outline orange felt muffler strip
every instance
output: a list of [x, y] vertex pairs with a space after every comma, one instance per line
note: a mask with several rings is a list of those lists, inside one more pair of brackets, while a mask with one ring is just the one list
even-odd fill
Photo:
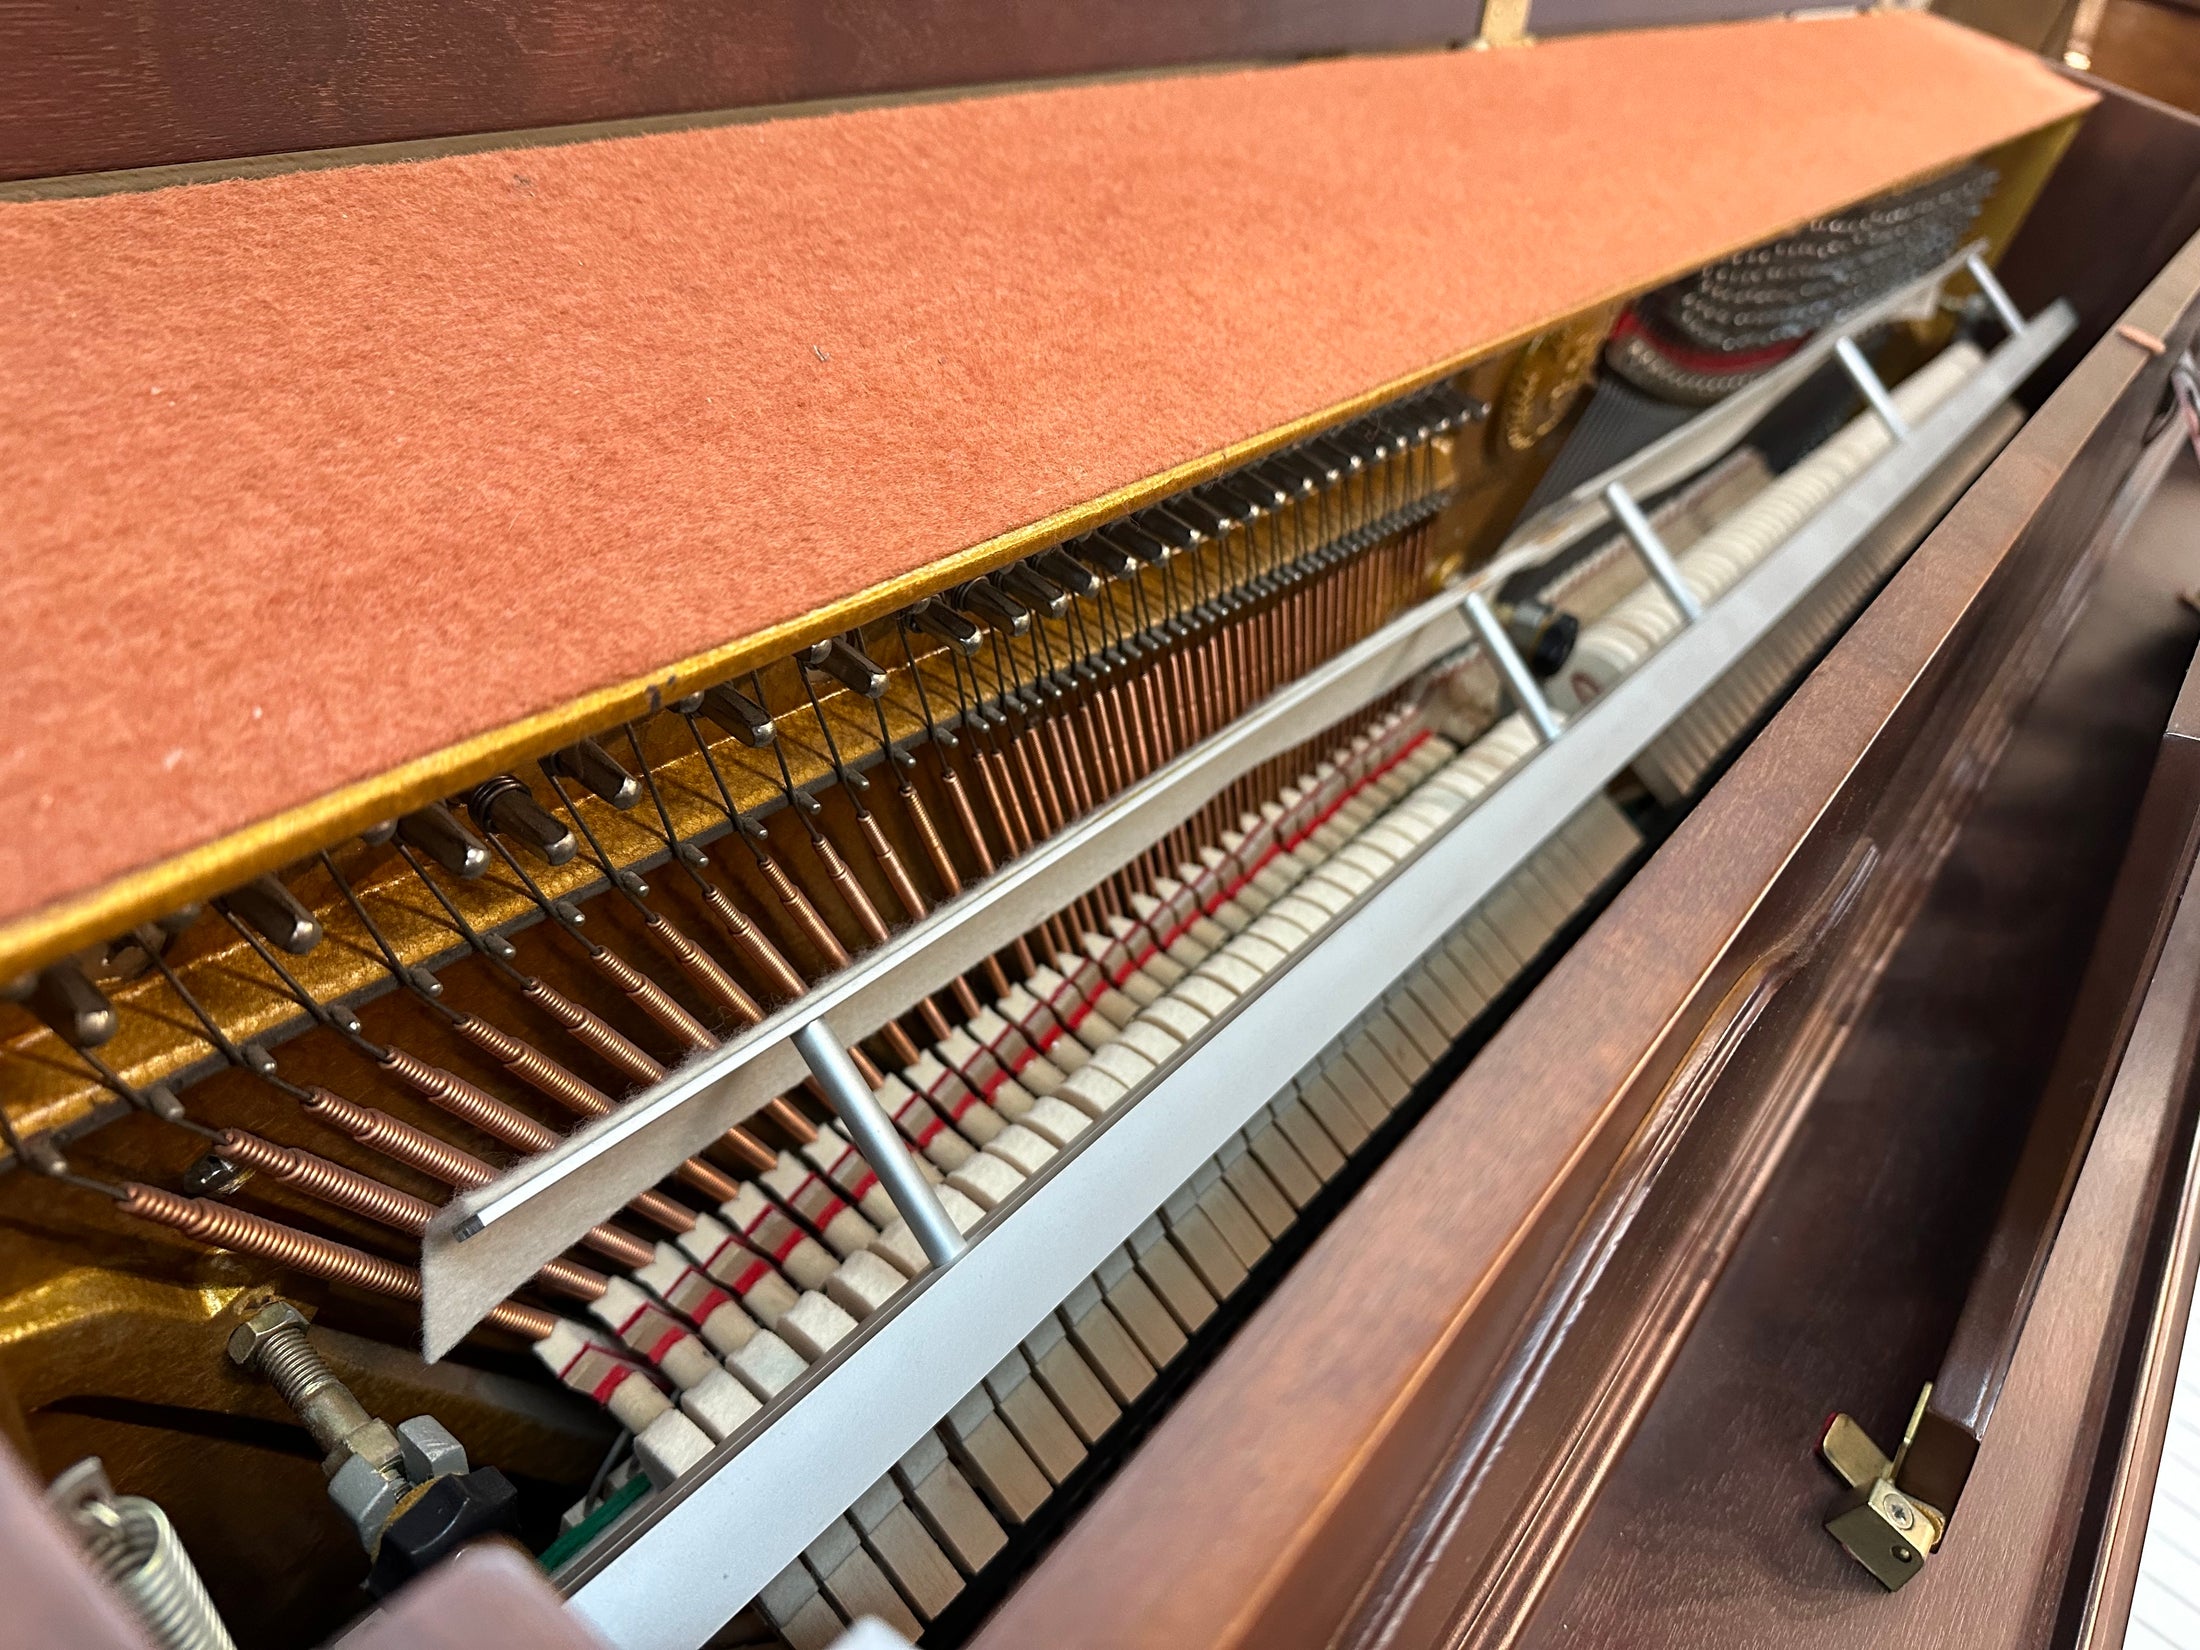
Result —
[[1518, 51], [1441, 53], [1168, 78], [1, 208], [0, 605], [0, 922], [482, 732], [679, 660], [1619, 292], [1635, 289], [2084, 108], [2089, 96], [2013, 50], [1923, 15], [1890, 13], [1579, 38]]

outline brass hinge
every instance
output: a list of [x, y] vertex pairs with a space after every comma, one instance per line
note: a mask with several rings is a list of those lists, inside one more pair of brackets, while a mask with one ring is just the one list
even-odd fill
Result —
[[1940, 1511], [1901, 1492], [1894, 1482], [1923, 1416], [1932, 1390], [1929, 1382], [1919, 1395], [1897, 1451], [1890, 1460], [1851, 1416], [1839, 1412], [1831, 1418], [1819, 1443], [1819, 1453], [1852, 1491], [1825, 1524], [1827, 1531], [1890, 1592], [1898, 1589], [1916, 1576], [1943, 1535], [1946, 1519]]

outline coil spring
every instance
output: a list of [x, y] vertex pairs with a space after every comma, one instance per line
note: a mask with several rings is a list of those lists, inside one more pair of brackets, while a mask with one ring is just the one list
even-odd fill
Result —
[[490, 1310], [481, 1321], [485, 1324], [530, 1341], [546, 1340], [557, 1328], [562, 1321], [556, 1314], [515, 1301], [505, 1301]]
[[[435, 1211], [430, 1204], [303, 1150], [282, 1145], [232, 1128], [217, 1136], [216, 1151], [230, 1161], [260, 1170], [336, 1204], [413, 1235], [424, 1233]], [[546, 1286], [586, 1302], [602, 1297], [606, 1280], [590, 1269], [561, 1258], [545, 1263], [536, 1276]], [[262, 1363], [271, 1380], [289, 1396], [280, 1372], [269, 1362], [281, 1353], [271, 1342], [261, 1352]], [[731, 1181], [724, 1196], [732, 1196]]]
[[[300, 1105], [309, 1113], [356, 1140], [413, 1169], [460, 1190], [478, 1187], [495, 1177], [491, 1166], [433, 1135], [371, 1107], [347, 1099], [323, 1088], [314, 1088]], [[599, 1253], [630, 1269], [649, 1264], [654, 1257], [653, 1246], [614, 1227], [598, 1224], [582, 1240]]]
[[[677, 1177], [715, 1202], [724, 1203], [738, 1194], [739, 1184], [714, 1166], [699, 1158], [689, 1158], [675, 1170]], [[763, 1150], [751, 1137], [741, 1136], [741, 1131], [732, 1130], [728, 1137], [740, 1136], [755, 1146], [756, 1151], [744, 1155], [754, 1156], [760, 1153], [766, 1160], [757, 1166], [763, 1170], [776, 1165], [776, 1155]]]
[[918, 836], [926, 857], [942, 887], [951, 896], [961, 892], [961, 880], [938, 829], [918, 792], [904, 779], [901, 794], [905, 809]]
[[695, 1051], [706, 1051], [718, 1045], [707, 1029], [656, 983], [610, 950], [601, 948], [590, 954], [591, 964], [663, 1029]]
[[612, 1102], [591, 1084], [518, 1037], [470, 1015], [455, 1022], [452, 1028], [517, 1078], [578, 1115], [593, 1117], [605, 1115], [612, 1109]]
[[186, 1197], [139, 1183], [127, 1183], [120, 1206], [126, 1214], [161, 1224], [206, 1245], [268, 1260], [330, 1281], [349, 1284], [375, 1294], [404, 1299], [418, 1299], [420, 1290], [418, 1274], [409, 1268], [322, 1237], [210, 1200]]
[[459, 1190], [475, 1188], [495, 1177], [489, 1164], [436, 1136], [377, 1109], [350, 1100], [323, 1088], [311, 1088], [301, 1105], [306, 1112], [357, 1141], [414, 1170]]
[[531, 1153], [546, 1150], [560, 1139], [555, 1131], [465, 1080], [395, 1047], [386, 1049], [381, 1065], [385, 1071], [431, 1103], [514, 1148]]
[[874, 815], [867, 812], [858, 819], [859, 828], [869, 850], [905, 913], [912, 920], [920, 920], [926, 913], [925, 906], [906, 870]]
[[[209, 1246], [264, 1259], [319, 1278], [391, 1298], [419, 1301], [422, 1286], [417, 1270], [232, 1207], [131, 1182], [118, 1206], [124, 1213], [162, 1225]], [[484, 1323], [530, 1339], [545, 1339], [560, 1322], [554, 1314], [508, 1300], [489, 1311]]]
[[813, 839], [812, 846], [828, 877], [840, 892], [841, 898], [873, 944], [883, 944], [889, 936], [885, 923], [867, 893], [855, 879], [849, 867], [830, 840], [821, 835]]
[[521, 994], [546, 1012], [579, 1041], [638, 1083], [648, 1084], [661, 1080], [666, 1070], [632, 1042], [589, 1011], [537, 980], [531, 980]]
[[652, 911], [643, 915], [649, 933], [699, 991], [744, 1024], [757, 1024], [763, 1017], [761, 1008], [725, 970], [682, 931]]
[[759, 868], [780, 902], [811, 942], [834, 968], [845, 967], [851, 959], [844, 946], [826, 925], [814, 907], [773, 857], [766, 853], [759, 861]]
[[559, 1257], [544, 1264], [536, 1273], [536, 1281], [546, 1288], [582, 1301], [594, 1301], [604, 1294], [608, 1282], [602, 1275], [585, 1266]]
[[653, 1245], [614, 1226], [600, 1224], [583, 1235], [583, 1244], [629, 1270], [649, 1265], [656, 1258]]
[[700, 893], [705, 905], [753, 968], [770, 982], [773, 990], [788, 998], [800, 996], [807, 987], [800, 976], [764, 935], [735, 907], [721, 890], [706, 882], [701, 885]]
[[265, 1173], [326, 1202], [415, 1236], [425, 1231], [434, 1211], [425, 1201], [304, 1150], [279, 1144], [242, 1130], [224, 1129], [216, 1136], [215, 1149], [226, 1160]]
[[234, 1650], [234, 1645], [165, 1512], [154, 1503], [141, 1497], [119, 1496], [109, 1500], [87, 1501], [73, 1515], [87, 1551], [106, 1579], [137, 1613], [159, 1650]]
[[694, 1229], [694, 1216], [684, 1207], [664, 1194], [653, 1189], [635, 1194], [626, 1207], [675, 1233], [685, 1233]]

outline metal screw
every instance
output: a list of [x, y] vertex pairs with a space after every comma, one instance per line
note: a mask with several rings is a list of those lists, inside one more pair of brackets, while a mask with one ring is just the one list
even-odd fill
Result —
[[234, 1331], [227, 1346], [230, 1358], [241, 1367], [267, 1378], [325, 1451], [333, 1458], [353, 1435], [373, 1419], [328, 1367], [307, 1338], [305, 1318], [287, 1302], [278, 1301], [261, 1309]]

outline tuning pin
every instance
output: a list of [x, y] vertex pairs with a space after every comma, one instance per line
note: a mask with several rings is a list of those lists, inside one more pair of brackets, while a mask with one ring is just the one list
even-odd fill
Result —
[[981, 578], [970, 583], [962, 591], [961, 604], [965, 609], [979, 613], [1013, 636], [1022, 636], [1029, 632], [1032, 612], [989, 581]]
[[1004, 570], [998, 577], [1001, 585], [1026, 605], [1056, 619], [1062, 618], [1070, 609], [1071, 599], [1068, 593], [1025, 563], [1019, 562]]
[[572, 830], [541, 806], [524, 784], [512, 775], [502, 775], [484, 782], [467, 797], [467, 810], [482, 829], [517, 840], [552, 866], [568, 863], [578, 850]]
[[1037, 568], [1045, 577], [1076, 595], [1089, 597], [1098, 593], [1102, 586], [1102, 579], [1092, 569], [1058, 547], [1041, 553], [1032, 559]]
[[1293, 461], [1292, 453], [1286, 451], [1273, 454], [1251, 467], [1251, 472], [1259, 476], [1265, 485], [1274, 486], [1283, 497], [1304, 499], [1318, 490], [1313, 468]]
[[763, 705], [724, 683], [704, 691], [700, 696], [700, 712], [724, 731], [751, 748], [763, 748], [771, 744], [776, 734], [773, 718]]
[[117, 1016], [110, 1002], [74, 963], [56, 963], [39, 971], [26, 994], [27, 1006], [65, 1042], [79, 1050], [95, 1048], [107, 1042], [117, 1030]]
[[224, 898], [226, 905], [276, 947], [294, 956], [310, 952], [321, 940], [322, 928], [311, 912], [295, 898], [284, 884], [272, 876], [261, 876], [235, 890]]
[[604, 802], [621, 811], [634, 807], [641, 796], [641, 782], [593, 739], [584, 738], [554, 753], [545, 761], [557, 775], [575, 780]]
[[800, 660], [806, 668], [823, 671], [866, 699], [876, 700], [884, 695], [888, 684], [887, 672], [844, 641], [834, 640], [817, 644], [803, 652]]
[[907, 618], [910, 623], [945, 642], [966, 657], [976, 656], [982, 644], [982, 632], [969, 618], [942, 603], [927, 599], [908, 610]]
[[1098, 536], [1121, 551], [1126, 552], [1148, 567], [1161, 567], [1172, 554], [1173, 547], [1135, 520], [1125, 519], [1102, 529]]
[[1209, 499], [1235, 519], [1251, 524], [1264, 517], [1276, 502], [1273, 493], [1260, 487], [1257, 481], [1238, 475], [1218, 477], [1200, 489], [1201, 495]]
[[491, 860], [490, 850], [462, 825], [445, 804], [436, 803], [402, 817], [396, 824], [396, 835], [409, 846], [425, 854], [453, 875], [469, 879], [483, 875]]
[[1102, 574], [1119, 579], [1127, 579], [1135, 576], [1139, 568], [1139, 561], [1120, 546], [1103, 537], [1093, 535], [1076, 541], [1067, 548], [1079, 559]]
[[1168, 511], [1189, 522], [1211, 538], [1224, 538], [1238, 522], [1237, 518], [1197, 492], [1187, 492], [1173, 497], [1166, 502]]
[[1261, 473], [1255, 467], [1247, 466], [1222, 479], [1230, 488], [1262, 510], [1279, 510], [1289, 505], [1294, 490]]
[[167, 1122], [182, 1123], [188, 1119], [188, 1113], [180, 1098], [167, 1083], [155, 1083], [141, 1090], [140, 1096], [149, 1112]]

